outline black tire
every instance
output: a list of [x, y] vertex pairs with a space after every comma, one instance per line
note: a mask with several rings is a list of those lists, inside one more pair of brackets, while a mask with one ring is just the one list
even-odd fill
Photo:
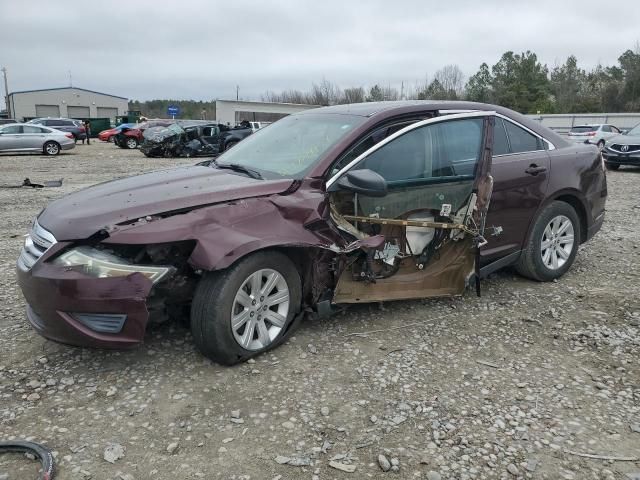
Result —
[[231, 141], [226, 144], [224, 151], [226, 151], [232, 148], [238, 143], [240, 142], [236, 141]]
[[599, 150], [602, 150], [604, 148], [605, 142], [604, 140], [600, 140], [597, 144], [597, 148], [598, 146]]
[[[191, 309], [191, 330], [196, 346], [205, 356], [222, 365], [233, 365], [273, 348], [283, 342], [291, 331], [292, 322], [301, 309], [301, 282], [299, 273], [290, 259], [281, 253], [273, 251], [266, 251], [252, 254], [223, 271], [206, 273], [201, 279], [196, 289]], [[231, 326], [231, 315], [235, 296], [249, 276], [260, 269], [273, 269], [285, 278], [289, 292], [289, 306], [287, 318], [279, 334], [264, 348], [256, 350], [247, 350], [236, 341]]]
[[47, 141], [43, 146], [43, 152], [45, 155], [54, 156], [59, 154], [61, 150], [60, 146], [57, 142], [53, 141]]
[[138, 140], [134, 137], [127, 137], [124, 141], [124, 148], [131, 149], [139, 148], [138, 147]]
[[114, 141], [113, 136], [109, 136], [107, 139], [107, 143], [113, 143]]
[[[579, 247], [581, 235], [581, 225], [578, 215], [572, 206], [565, 202], [559, 201], [554, 201], [545, 207], [536, 220], [532, 232], [525, 249], [524, 249], [516, 266], [519, 273], [524, 276], [539, 281], [551, 281], [560, 277], [566, 273], [573, 263]], [[564, 264], [556, 269], [550, 269], [544, 263], [542, 257], [542, 241], [545, 229], [551, 220], [561, 215], [567, 217], [571, 222], [573, 229], [573, 247], [569, 255]]]
[[615, 171], [619, 169], [621, 165], [617, 164], [612, 164], [608, 162], [605, 162], [605, 166], [607, 170], [611, 170]]

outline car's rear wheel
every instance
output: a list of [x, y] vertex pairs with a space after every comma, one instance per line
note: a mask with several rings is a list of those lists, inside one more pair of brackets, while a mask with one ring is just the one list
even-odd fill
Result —
[[113, 143], [114, 141], [113, 136], [109, 136], [108, 138], [107, 136], [107, 142], [109, 143]]
[[138, 147], [138, 141], [136, 138], [132, 137], [127, 137], [126, 141], [125, 139], [125, 144], [126, 148], [130, 149], [134, 149]]
[[554, 201], [541, 212], [534, 225], [529, 241], [518, 262], [517, 269], [524, 276], [540, 281], [550, 281], [560, 277], [570, 268], [575, 259], [580, 241], [581, 228], [580, 221], [576, 212], [572, 206], [565, 202], [559, 201]]
[[287, 336], [291, 322], [299, 312], [301, 303], [301, 282], [299, 273], [289, 258], [279, 252], [267, 251], [251, 255], [224, 271], [205, 274], [198, 285], [193, 299], [191, 313], [191, 329], [196, 345], [204, 355], [221, 364], [230, 365], [240, 362], [280, 344]]
[[597, 148], [598, 146], [599, 150], [602, 150], [604, 148], [605, 142], [604, 140], [600, 140], [597, 144]]
[[609, 170], [614, 170], [614, 171], [619, 169], [620, 167], [620, 165], [618, 164], [612, 164], [608, 162], [605, 162], [605, 167]]
[[46, 155], [57, 155], [59, 154], [61, 149], [59, 144], [57, 142], [53, 141], [49, 141], [44, 144], [43, 149], [43, 153]]

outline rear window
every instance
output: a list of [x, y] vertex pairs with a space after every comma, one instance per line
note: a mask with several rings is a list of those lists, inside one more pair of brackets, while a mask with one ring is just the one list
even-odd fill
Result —
[[594, 131], [596, 131], [598, 127], [596, 126], [575, 126], [569, 131], [572, 133], [586, 133]]

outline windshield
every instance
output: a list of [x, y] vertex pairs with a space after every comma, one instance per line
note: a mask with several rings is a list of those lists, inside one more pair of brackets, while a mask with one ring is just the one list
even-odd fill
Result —
[[327, 151], [351, 131], [366, 121], [365, 117], [349, 115], [329, 114], [304, 114], [288, 116], [274, 123], [266, 129], [261, 129], [245, 139], [219, 157], [217, 164], [236, 164], [265, 173], [270, 173], [285, 177], [301, 178]]
[[627, 135], [635, 135], [640, 136], [640, 124], [637, 125], [627, 132]]

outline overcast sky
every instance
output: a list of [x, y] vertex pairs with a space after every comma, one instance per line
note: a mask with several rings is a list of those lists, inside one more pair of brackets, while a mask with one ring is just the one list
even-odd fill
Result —
[[467, 1], [391, 0], [241, 0], [215, 1], [181, 0], [172, 2], [140, 0], [130, 1], [0, 0], [0, 64], [9, 70], [9, 91], [68, 86], [70, 70], [75, 86], [140, 100], [161, 98], [205, 100], [235, 98], [235, 85], [240, 85], [240, 98], [257, 101], [265, 90], [306, 89], [324, 77], [342, 87], [357, 86], [415, 84], [447, 64], [458, 64], [468, 78], [483, 61], [493, 66], [503, 52], [532, 50], [550, 67], [565, 60], [568, 55], [575, 54], [583, 68], [614, 64], [624, 50], [635, 47], [640, 40], [640, 1], [609, 2], [586, 0], [525, 1], [499, 0]]

